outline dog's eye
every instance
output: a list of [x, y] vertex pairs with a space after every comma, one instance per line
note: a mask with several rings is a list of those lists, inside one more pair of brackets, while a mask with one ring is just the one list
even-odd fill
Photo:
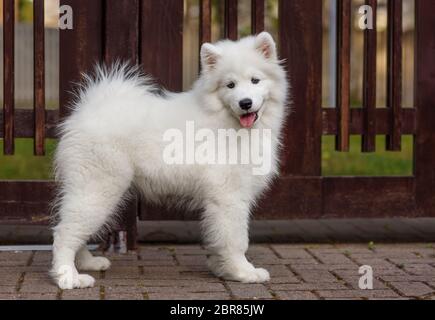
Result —
[[256, 78], [252, 78], [251, 81], [253, 84], [258, 84], [260, 81], [260, 79]]
[[234, 82], [231, 82], [226, 86], [230, 89], [234, 89], [236, 85], [235, 84]]

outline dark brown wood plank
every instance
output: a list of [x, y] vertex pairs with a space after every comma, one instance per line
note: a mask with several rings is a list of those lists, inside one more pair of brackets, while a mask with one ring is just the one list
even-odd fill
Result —
[[388, 0], [388, 44], [387, 67], [387, 107], [392, 109], [391, 118], [392, 116], [391, 129], [390, 133], [387, 137], [387, 150], [394, 151], [401, 151], [401, 115], [400, 110], [402, 106], [402, 4], [402, 0]]
[[364, 32], [364, 60], [363, 83], [363, 99], [364, 129], [362, 137], [362, 152], [376, 152], [376, 85], [377, 57], [377, 26], [376, 22], [377, 12], [377, 0], [366, 0], [366, 4], [372, 8], [373, 17], [373, 29], [366, 29]]
[[[15, 134], [16, 138], [32, 138], [33, 136], [32, 124], [33, 118], [33, 114], [32, 110], [17, 109], [15, 116], [16, 125], [15, 126]], [[336, 110], [331, 108], [324, 108], [322, 111], [322, 120], [323, 124], [322, 135], [337, 135]], [[402, 133], [408, 135], [414, 134], [417, 132], [416, 117], [416, 110], [406, 108], [401, 110], [403, 120]], [[376, 117], [378, 120], [376, 123], [376, 135], [386, 135], [389, 131], [391, 118], [389, 109], [381, 108], [376, 110]], [[57, 110], [46, 110], [46, 120], [45, 129], [47, 138], [57, 138], [56, 131], [56, 127], [58, 123], [59, 117]], [[363, 125], [363, 113], [362, 109], [351, 109], [351, 113], [350, 134], [355, 135], [360, 135], [364, 132]], [[3, 114], [0, 109], [0, 126], [3, 126]], [[0, 138], [3, 138], [3, 134], [0, 130]]]
[[[183, 44], [183, 25], [184, 5], [183, 0], [173, 0], [169, 1], [153, 0], [141, 0], [140, 27], [141, 36], [140, 41], [140, 60], [145, 72], [152, 75], [164, 87], [172, 91], [182, 91], [182, 74], [183, 70], [182, 66]], [[141, 219], [159, 216], [162, 211], [164, 215], [169, 215], [168, 211], [162, 208], [156, 208], [140, 202], [139, 209]]]
[[415, 168], [416, 184], [415, 195], [418, 206], [425, 216], [435, 217], [435, 111], [435, 21], [434, 17], [435, 7], [435, 1], [427, 0], [416, 0], [416, 50], [415, 101], [417, 113], [417, 132], [415, 140]]
[[330, 218], [359, 217], [361, 218], [388, 217], [398, 217], [400, 216], [413, 217], [421, 215], [416, 208], [414, 198], [414, 177], [334, 177], [334, 178], [323, 178], [323, 218]]
[[[107, 66], [117, 61], [121, 62], [125, 62], [129, 61], [131, 65], [137, 65], [139, 56], [139, 0], [106, 0], [105, 4], [104, 47], [104, 60]], [[119, 231], [126, 231], [127, 235], [127, 246], [128, 250], [134, 250], [136, 246], [137, 233], [136, 224], [138, 214], [137, 201], [137, 197], [133, 196], [122, 209], [120, 215], [122, 218], [117, 230], [114, 231], [115, 233]]]
[[337, 120], [339, 129], [336, 138], [336, 151], [349, 151], [349, 133], [350, 111], [350, 44], [351, 22], [351, 0], [342, 0], [337, 2], [337, 86]]
[[47, 202], [52, 200], [54, 195], [55, 187], [55, 183], [52, 181], [20, 181], [11, 180], [7, 181], [0, 181], [0, 202]]
[[34, 154], [38, 156], [43, 156], [45, 153], [45, 44], [45, 40], [44, 32], [45, 34], [44, 13], [44, 0], [34, 0], [33, 4], [34, 6]]
[[265, 30], [265, 0], [251, 0], [252, 2], [251, 6], [251, 10], [252, 18], [251, 16], [252, 32], [253, 34], [257, 34]]
[[[388, 217], [399, 217], [434, 216], [433, 207], [416, 207], [414, 192], [416, 180], [412, 177], [286, 177], [282, 177], [260, 202], [253, 215], [255, 219], [323, 218]], [[13, 221], [17, 223], [44, 223], [48, 221], [49, 209], [49, 204], [54, 195], [55, 185], [52, 181], [2, 181], [0, 185], [0, 222]], [[140, 218], [147, 220], [199, 220], [199, 212], [188, 212], [184, 210], [163, 210], [159, 207], [149, 211], [141, 210], [142, 214], [148, 212]], [[134, 215], [127, 215], [125, 219], [130, 219]], [[370, 206], [367, 205], [367, 199], [370, 199]], [[431, 202], [435, 197], [431, 195]]]
[[50, 215], [50, 204], [54, 198], [55, 186], [54, 181], [0, 181], [0, 222], [3, 223], [28, 224], [48, 224]]
[[73, 25], [73, 29], [60, 30], [60, 115], [62, 118], [66, 116], [70, 113], [69, 104], [75, 87], [73, 83], [80, 82], [82, 72], [92, 72], [95, 63], [102, 61], [103, 55], [103, 39], [102, 35], [103, 17], [103, 4], [102, 0], [61, 0], [59, 5], [68, 5], [72, 7], [74, 15]]
[[199, 37], [199, 42], [200, 48], [203, 43], [211, 42], [211, 31], [212, 11], [211, 0], [200, 0], [200, 16]]
[[4, 146], [3, 151], [5, 155], [13, 155], [15, 146], [14, 141], [14, 65], [15, 43], [14, 38], [15, 34], [14, 30], [15, 18], [15, 7], [14, 0], [3, 0], [3, 36], [4, 42], [3, 46], [4, 82], [4, 90], [3, 113], [4, 117], [3, 124], [3, 130]]
[[[375, 110], [374, 114], [375, 120], [376, 118], [374, 131], [376, 135], [387, 135], [390, 131], [392, 118], [390, 117], [391, 110], [386, 108], [380, 108]], [[337, 110], [334, 108], [324, 108], [322, 112], [323, 116], [323, 129], [322, 131], [324, 135], [335, 135], [338, 133], [337, 122]], [[350, 109], [350, 116], [349, 133], [353, 135], [361, 135], [365, 132], [364, 113], [362, 108]], [[416, 113], [415, 109], [405, 108], [401, 110], [403, 122], [402, 127], [402, 134], [416, 134]]]
[[[200, 0], [200, 10], [199, 33], [199, 48], [201, 51], [202, 44], [206, 43], [210, 43], [212, 41], [211, 36], [212, 11], [211, 0]], [[201, 63], [199, 58], [199, 70], [201, 70]]]
[[264, 197], [260, 201], [253, 213], [254, 219], [282, 219], [305, 218], [313, 219], [320, 218], [323, 212], [322, 177], [304, 177], [286, 176], [278, 179]]
[[158, 82], [169, 90], [174, 91], [182, 91], [182, 76], [183, 32], [183, 0], [173, 0], [169, 1], [153, 0], [141, 0], [141, 11], [140, 15], [141, 19], [140, 26], [141, 39], [140, 48], [140, 62], [143, 66], [145, 72], [155, 77]]
[[226, 39], [237, 40], [238, 38], [238, 0], [225, 0], [224, 17], [224, 36]]
[[279, 2], [280, 22], [279, 29], [280, 59], [286, 59], [286, 66], [288, 70], [288, 76], [291, 83], [292, 111], [286, 121], [286, 127], [284, 131], [284, 139], [285, 147], [282, 152], [282, 175], [315, 176], [321, 176], [321, 136], [322, 132], [321, 111], [321, 92], [322, 56], [322, 2], [317, 0], [296, 0], [292, 1], [282, 0]]
[[[32, 109], [17, 109], [15, 112], [15, 138], [34, 138], [34, 113]], [[58, 123], [59, 119], [59, 110], [47, 110], [45, 113], [45, 138], [57, 138], [56, 127]], [[3, 126], [3, 111], [0, 111], [0, 127]], [[3, 138], [3, 132], [0, 131], [0, 138]]]
[[104, 37], [105, 41], [104, 54], [104, 62], [109, 65], [117, 61], [122, 62], [129, 62], [133, 65], [138, 64], [139, 38], [139, 0], [106, 0], [105, 5], [105, 18]]
[[[416, 207], [414, 199], [414, 177], [304, 177], [286, 176], [277, 180], [273, 187], [259, 202], [253, 213], [253, 218], [257, 220], [269, 219], [274, 220], [301, 218], [309, 219], [322, 218], [349, 218], [412, 217], [423, 216], [427, 213], [421, 211]], [[174, 210], [161, 210], [157, 208], [147, 215], [140, 218], [146, 220], [196, 220], [200, 218], [199, 212], [188, 212], [182, 209]], [[367, 205], [367, 199], [370, 199], [370, 205]]]
[[0, 224], [15, 224], [38, 225], [48, 225], [50, 222], [50, 204], [47, 202], [0, 202]]

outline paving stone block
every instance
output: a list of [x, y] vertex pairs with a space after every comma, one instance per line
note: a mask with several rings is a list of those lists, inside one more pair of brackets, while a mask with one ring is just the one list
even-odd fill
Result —
[[322, 283], [311, 283], [289, 284], [270, 284], [270, 288], [274, 291], [303, 291], [324, 290], [342, 290], [347, 289], [347, 288], [343, 282], [339, 282], [331, 283], [326, 282]]
[[228, 287], [229, 287], [234, 297], [240, 299], [252, 299], [269, 298], [273, 298], [272, 294], [270, 293], [264, 285], [260, 284], [244, 284], [236, 283], [230, 282], [232, 283], [228, 283]]
[[231, 298], [229, 294], [225, 292], [207, 293], [179, 293], [161, 292], [156, 293], [149, 293], [147, 297], [151, 300], [228, 300]]
[[92, 288], [88, 288], [77, 290], [63, 290], [61, 294], [61, 299], [64, 300], [100, 300], [101, 294], [100, 292], [101, 290], [99, 285], [96, 286]]
[[434, 293], [435, 295], [435, 289], [431, 288], [427, 285], [421, 282], [390, 282], [389, 284], [395, 288], [401, 293], [406, 296], [411, 297], [421, 297], [430, 294]]
[[313, 293], [309, 291], [277, 291], [276, 294], [278, 299], [285, 300], [318, 300], [319, 298]]
[[318, 290], [317, 293], [322, 297], [327, 299], [332, 298], [395, 298], [400, 297], [394, 291], [390, 290]]

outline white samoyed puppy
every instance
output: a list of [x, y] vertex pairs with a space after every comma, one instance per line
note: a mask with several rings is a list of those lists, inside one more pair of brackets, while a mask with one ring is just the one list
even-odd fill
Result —
[[[264, 32], [256, 36], [247, 37], [235, 42], [226, 40], [213, 44], [205, 43], [201, 49], [201, 75], [190, 91], [181, 93], [158, 93], [149, 78], [143, 76], [136, 69], [117, 64], [110, 68], [98, 67], [95, 76], [86, 76], [72, 105], [72, 113], [60, 126], [60, 138], [55, 157], [55, 171], [59, 192], [55, 205], [56, 211], [51, 275], [60, 288], [65, 289], [93, 287], [95, 279], [76, 270], [107, 270], [111, 264], [106, 257], [94, 257], [86, 248], [86, 242], [112, 222], [131, 185], [140, 191], [146, 201], [168, 205], [184, 205], [189, 209], [201, 209], [204, 244], [209, 251], [208, 266], [216, 276], [246, 283], [258, 283], [268, 281], [270, 277], [265, 269], [254, 267], [245, 256], [248, 246], [248, 229], [250, 213], [256, 201], [278, 173], [278, 154], [282, 129], [287, 112], [288, 83], [285, 71], [277, 55], [276, 45], [270, 34]], [[181, 163], [168, 160], [168, 140], [168, 132], [186, 132], [186, 122], [194, 123], [196, 129], [208, 129], [212, 134], [224, 129], [232, 132], [262, 130], [269, 133], [268, 147], [257, 146], [269, 160], [269, 170], [262, 174], [253, 174], [253, 163]], [[225, 147], [227, 152], [241, 152], [242, 158], [249, 150], [242, 139], [241, 145]], [[207, 139], [212, 148], [214, 153], [215, 143]], [[178, 150], [185, 150], [185, 146], [179, 146]]]

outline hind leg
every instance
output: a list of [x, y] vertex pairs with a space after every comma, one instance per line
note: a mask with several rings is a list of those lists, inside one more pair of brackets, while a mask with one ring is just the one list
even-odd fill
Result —
[[97, 256], [93, 256], [91, 252], [87, 248], [85, 244], [77, 253], [76, 258], [76, 263], [78, 270], [91, 271], [103, 271], [107, 270], [110, 266], [110, 260], [105, 257]]
[[87, 250], [83, 251], [83, 247], [92, 235], [96, 234], [107, 222], [114, 213], [117, 205], [128, 188], [130, 183], [130, 178], [122, 177], [90, 180], [84, 185], [69, 187], [66, 192], [61, 201], [59, 213], [60, 221], [58, 225], [54, 228], [53, 261], [51, 273], [55, 281], [61, 289], [67, 289], [93, 287], [95, 281], [91, 276], [84, 274], [79, 274], [74, 263], [78, 252], [78, 265], [93, 270], [97, 267], [109, 267], [106, 260], [92, 257]]

